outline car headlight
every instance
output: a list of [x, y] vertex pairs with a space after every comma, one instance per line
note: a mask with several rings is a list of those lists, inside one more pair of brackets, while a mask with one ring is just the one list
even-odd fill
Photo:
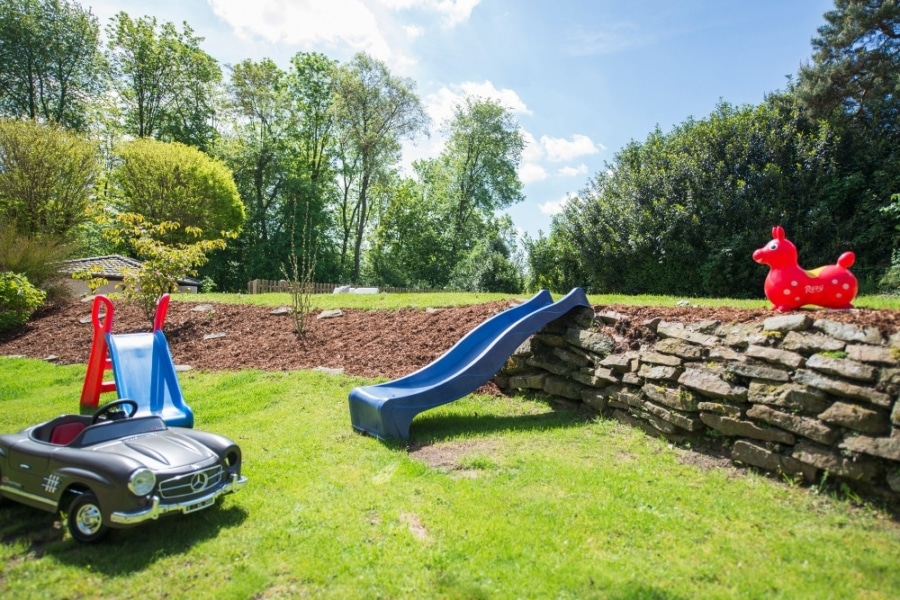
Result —
[[140, 468], [133, 472], [130, 477], [128, 483], [128, 487], [131, 492], [138, 496], [144, 496], [152, 492], [156, 484], [156, 478], [153, 472], [146, 468]]

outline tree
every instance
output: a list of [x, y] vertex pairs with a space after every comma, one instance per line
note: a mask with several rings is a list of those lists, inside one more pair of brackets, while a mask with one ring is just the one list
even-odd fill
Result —
[[240, 272], [234, 273], [222, 266], [217, 267], [217, 283], [226, 288], [245, 285], [248, 277], [279, 278], [282, 257], [273, 248], [274, 238], [283, 225], [280, 219], [280, 206], [289, 175], [286, 163], [289, 132], [293, 126], [286, 89], [286, 74], [270, 58], [256, 62], [245, 60], [232, 67], [227, 90], [230, 109], [228, 116], [228, 131], [216, 146], [216, 152], [232, 169], [236, 185], [247, 206], [246, 224], [234, 247], [226, 252], [229, 256], [214, 256], [210, 266], [216, 266], [222, 260], [237, 267]]
[[[554, 293], [564, 293], [575, 287], [587, 287], [591, 277], [585, 274], [579, 260], [579, 253], [571, 245], [568, 239], [562, 232], [567, 231], [565, 226], [555, 224], [549, 238], [540, 231], [535, 239], [526, 234], [522, 242], [527, 262], [527, 279], [525, 285], [525, 290], [533, 293], [545, 288]], [[556, 215], [554, 221], [560, 218]]]
[[[292, 253], [299, 251], [303, 257], [301, 261], [315, 264], [317, 271], [326, 277], [335, 278], [337, 274], [331, 232], [333, 221], [329, 207], [335, 203], [338, 193], [335, 176], [336, 139], [334, 117], [332, 109], [337, 68], [337, 63], [318, 53], [297, 53], [291, 60], [291, 70], [286, 80], [288, 97], [294, 126], [289, 133], [288, 165], [291, 176], [287, 186], [283, 214], [291, 240]], [[302, 227], [297, 222], [298, 218], [302, 218]]]
[[170, 21], [159, 25], [154, 17], [144, 17], [134, 21], [126, 12], [120, 12], [112, 19], [107, 27], [109, 61], [113, 84], [123, 108], [127, 133], [137, 137], [150, 137], [168, 141], [177, 141], [203, 149], [208, 148], [214, 135], [211, 119], [215, 113], [215, 87], [221, 80], [221, 71], [213, 58], [200, 49], [199, 44], [203, 39], [194, 35], [192, 30], [185, 22], [180, 34]]
[[510, 111], [496, 101], [469, 97], [455, 107], [453, 118], [449, 124], [449, 139], [438, 161], [441, 167], [446, 170], [447, 194], [454, 206], [453, 229], [453, 253], [469, 248], [478, 238], [478, 231], [469, 231], [469, 225], [489, 220], [495, 212], [523, 200], [522, 185], [517, 173], [524, 145], [524, 139]]
[[85, 210], [92, 197], [99, 166], [96, 147], [76, 134], [67, 132], [55, 126], [38, 124], [30, 121], [0, 120], [0, 220], [14, 223], [18, 233], [29, 235], [68, 236], [75, 227], [87, 219]]
[[[280, 278], [283, 263], [297, 252], [304, 256], [309, 250], [304, 239], [315, 239], [319, 254], [316, 261], [317, 269], [326, 270], [335, 264], [330, 246], [328, 205], [335, 195], [333, 163], [333, 122], [330, 110], [335, 63], [317, 53], [299, 53], [292, 58], [290, 72], [282, 71], [272, 60], [244, 61], [232, 67], [228, 89], [229, 105], [227, 132], [216, 147], [217, 153], [232, 167], [239, 190], [248, 203], [248, 222], [236, 245], [225, 253], [213, 257], [208, 268], [225, 287], [243, 286], [249, 278]], [[306, 238], [299, 237], [302, 230], [307, 233]]]
[[414, 166], [417, 178], [414, 191], [408, 181], [404, 189], [389, 194], [389, 202], [376, 227], [371, 266], [378, 281], [396, 281], [395, 285], [452, 286], [459, 289], [497, 290], [522, 287], [521, 266], [511, 262], [517, 243], [502, 220], [496, 220], [495, 212], [522, 200], [521, 183], [516, 172], [524, 144], [521, 133], [508, 110], [492, 100], [470, 98], [455, 107], [454, 116], [446, 125], [448, 140], [441, 154], [433, 159], [417, 161]]
[[[390, 194], [386, 208], [379, 220], [367, 258], [368, 278], [383, 285], [402, 287], [440, 288], [447, 285], [453, 265], [449, 259], [452, 228], [452, 212], [447, 202], [436, 194], [426, 194], [423, 186], [415, 179], [405, 179], [389, 186]], [[424, 163], [416, 163], [417, 168], [423, 167]]]
[[449, 288], [476, 292], [491, 292], [518, 293], [522, 291], [524, 286], [523, 266], [518, 258], [516, 250], [517, 244], [515, 229], [510, 218], [505, 216], [491, 222], [486, 236], [477, 242], [471, 250], [461, 260], [456, 263], [449, 279]]
[[[216, 60], [195, 46], [186, 43], [180, 50], [184, 53], [178, 60], [182, 61], [182, 87], [173, 97], [168, 109], [164, 114], [157, 138], [166, 141], [176, 141], [209, 152], [219, 133], [216, 127], [219, 107], [222, 102], [221, 84], [222, 80], [222, 72]], [[194, 40], [201, 41], [202, 37]]]
[[335, 151], [335, 128], [332, 108], [337, 63], [318, 53], [297, 53], [291, 60], [292, 71], [286, 81], [288, 96], [297, 119], [296, 143], [302, 169], [301, 177], [307, 183], [308, 193], [321, 204], [329, 190], [333, 189], [333, 163]]
[[804, 251], [803, 258], [813, 266], [833, 262], [845, 246], [848, 225], [834, 219], [823, 199], [839, 180], [832, 155], [837, 142], [828, 127], [807, 120], [790, 98], [774, 97], [762, 105], [736, 108], [722, 102], [713, 114], [700, 121], [689, 119], [667, 135], [656, 129], [643, 143], [633, 142], [618, 152], [614, 161], [568, 204], [555, 221], [551, 237], [578, 251], [579, 268], [588, 275], [594, 292], [649, 293], [744, 297], [758, 295], [762, 276], [749, 256], [767, 237], [771, 226], [781, 223]]
[[346, 193], [341, 218], [345, 234], [352, 237], [353, 251], [352, 282], [359, 281], [363, 243], [369, 224], [372, 199], [370, 195], [379, 175], [384, 173], [386, 168], [399, 160], [400, 140], [412, 137], [426, 126], [428, 120], [411, 80], [396, 77], [391, 74], [385, 64], [364, 53], [358, 53], [349, 63], [338, 70], [335, 83], [334, 116], [341, 138], [343, 173], [345, 181], [353, 180], [354, 198], [350, 198], [351, 185], [345, 185]]
[[204, 231], [202, 240], [233, 236], [240, 230], [244, 219], [244, 207], [230, 171], [221, 161], [212, 158], [196, 149], [177, 142], [168, 143], [147, 139], [139, 139], [121, 144], [117, 151], [119, 162], [110, 175], [110, 193], [112, 204], [119, 212], [139, 214], [150, 224], [177, 223], [181, 229], [161, 236], [162, 241], [169, 243], [188, 243], [193, 236], [185, 237], [184, 233], [192, 229]]
[[900, 247], [900, 234], [886, 222], [884, 208], [890, 206], [892, 197], [900, 188], [900, 73], [900, 5], [894, 0], [836, 0], [835, 9], [824, 14], [827, 23], [818, 29], [819, 36], [813, 40], [814, 53], [812, 64], [802, 67], [794, 91], [810, 115], [827, 123], [841, 141], [833, 157], [841, 172], [826, 193], [827, 211], [847, 232], [844, 237], [863, 262], [853, 267], [863, 289], [871, 289], [890, 266], [890, 249]]
[[829, 118], [837, 111], [869, 120], [887, 119], [886, 124], [897, 129], [897, 110], [900, 105], [898, 90], [900, 86], [900, 5], [894, 0], [835, 0], [835, 9], [824, 14], [827, 23], [818, 29], [819, 36], [813, 40], [813, 64], [802, 67], [799, 73], [798, 97], [813, 111], [814, 116]]
[[4, 116], [58, 123], [63, 127], [81, 130], [87, 126], [87, 107], [103, 90], [103, 61], [99, 46], [99, 28], [96, 17], [76, 4], [61, 0], [0, 0], [0, 115]]

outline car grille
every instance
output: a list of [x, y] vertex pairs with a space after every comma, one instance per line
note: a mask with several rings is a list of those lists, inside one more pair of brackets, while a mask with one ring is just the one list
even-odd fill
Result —
[[206, 490], [214, 488], [221, 482], [223, 475], [223, 468], [220, 464], [212, 467], [169, 479], [160, 483], [159, 488], [160, 496], [164, 499], [174, 499], [191, 496], [201, 493]]

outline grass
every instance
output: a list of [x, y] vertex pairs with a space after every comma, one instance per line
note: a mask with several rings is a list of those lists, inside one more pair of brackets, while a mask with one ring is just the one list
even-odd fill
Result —
[[[538, 399], [470, 396], [416, 417], [411, 432], [415, 453], [398, 442], [386, 443], [351, 431], [346, 394], [365, 380], [314, 372], [189, 372], [179, 374], [182, 388], [197, 417], [196, 427], [225, 434], [242, 444], [249, 485], [214, 508], [191, 515], [170, 517], [114, 534], [99, 546], [83, 546], [70, 539], [52, 515], [7, 502], [0, 506], [0, 595], [5, 598], [475, 598], [893, 598], [900, 587], [900, 526], [872, 506], [860, 506], [748, 472], [696, 466], [685, 459], [686, 452], [613, 421], [592, 418], [571, 406], [554, 406]], [[0, 358], [0, 431], [8, 432], [65, 412], [76, 412], [84, 367], [57, 366], [29, 359]]]
[[[424, 309], [429, 307], [440, 308], [485, 303], [495, 301], [530, 297], [530, 294], [474, 293], [454, 292], [439, 293], [375, 294], [316, 294], [311, 296], [311, 306], [312, 310], [347, 309], [378, 310], [396, 310], [406, 308]], [[172, 300], [183, 300], [193, 302], [212, 302], [239, 303], [266, 306], [291, 306], [291, 295], [287, 293], [271, 293], [250, 295], [227, 293], [211, 293], [207, 294], [174, 294]]]
[[[533, 294], [519, 294], [446, 292], [441, 293], [391, 294], [317, 294], [312, 296], [312, 310], [323, 310], [341, 308], [348, 308], [368, 310], [395, 310], [403, 308], [414, 308], [419, 309], [457, 306], [497, 301], [529, 298]], [[771, 309], [771, 304], [765, 299], [691, 298], [672, 296], [644, 295], [590, 294], [589, 301], [594, 305], [624, 304], [629, 305], [674, 307], [686, 301], [693, 306], [706, 307], [728, 307], [748, 309]], [[291, 296], [286, 293], [273, 293], [253, 295], [217, 293], [210, 294], [174, 295], [172, 300], [184, 300], [194, 302], [220, 302], [252, 304], [266, 306], [291, 305]], [[900, 296], [869, 295], [856, 297], [854, 304], [857, 308], [900, 310]], [[559, 299], [564, 294], [554, 294], [554, 299]]]

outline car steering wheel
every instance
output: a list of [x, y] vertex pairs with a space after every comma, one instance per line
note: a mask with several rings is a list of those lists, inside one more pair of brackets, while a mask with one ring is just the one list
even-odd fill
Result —
[[115, 420], [114, 414], [120, 411], [122, 408], [127, 406], [129, 409], [124, 418], [129, 418], [135, 415], [138, 410], [138, 403], [130, 399], [121, 399], [106, 404], [100, 408], [93, 416], [91, 423], [92, 425], [98, 423], [101, 419], [106, 420]]

